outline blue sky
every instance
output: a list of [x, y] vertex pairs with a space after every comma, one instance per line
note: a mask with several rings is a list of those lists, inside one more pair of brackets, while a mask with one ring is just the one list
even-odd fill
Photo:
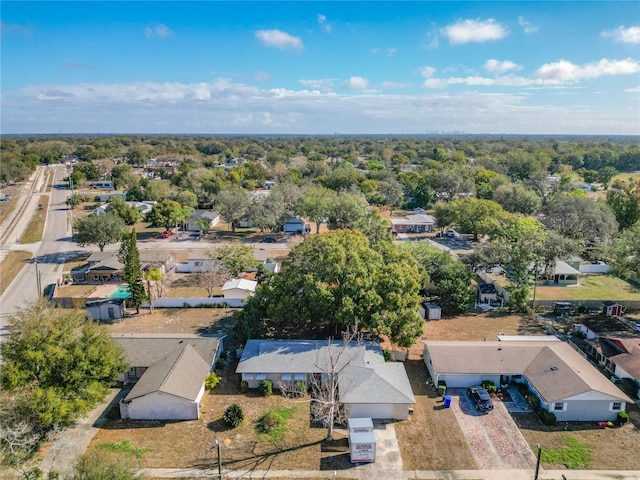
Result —
[[630, 1], [366, 2], [201, 2], [1, 2], [0, 18], [2, 23], [0, 125], [3, 133], [159, 133], [408, 134], [434, 132], [560, 134], [640, 134], [640, 2]]

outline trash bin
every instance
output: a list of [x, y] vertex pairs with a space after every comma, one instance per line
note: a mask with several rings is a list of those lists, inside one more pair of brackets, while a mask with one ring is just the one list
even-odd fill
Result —
[[444, 397], [444, 408], [449, 408], [451, 403], [451, 396], [447, 395], [445, 396]]

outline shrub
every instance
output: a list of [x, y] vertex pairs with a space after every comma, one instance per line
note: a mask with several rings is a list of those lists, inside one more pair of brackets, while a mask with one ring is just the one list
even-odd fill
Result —
[[619, 412], [617, 416], [618, 423], [621, 425], [623, 425], [628, 422], [629, 418], [629, 417], [628, 413], [623, 411], [624, 412]]
[[543, 409], [540, 409], [538, 413], [541, 420], [543, 424], [549, 426], [553, 426], [556, 424], [557, 420], [556, 416], [553, 412], [549, 412]]
[[273, 391], [273, 386], [271, 381], [269, 380], [262, 380], [259, 385], [259, 389], [262, 394], [262, 395], [266, 397], [271, 395]]
[[244, 414], [241, 407], [237, 404], [233, 404], [226, 408], [222, 418], [224, 422], [229, 426], [235, 428], [241, 425], [244, 419]]
[[211, 390], [216, 387], [219, 383], [221, 379], [220, 375], [214, 372], [211, 372], [206, 378], [205, 383], [205, 387], [207, 390]]
[[257, 431], [268, 435], [275, 440], [282, 438], [286, 431], [287, 420], [295, 413], [296, 409], [294, 408], [283, 408], [274, 410], [267, 413], [261, 417], [256, 427]]
[[481, 382], [481, 386], [490, 393], [495, 393], [497, 392], [497, 388], [494, 382], [490, 380], [484, 380], [482, 381]]
[[392, 355], [390, 351], [386, 349], [383, 350], [383, 355], [385, 362], [389, 362], [393, 360]]
[[300, 395], [301, 396], [303, 396], [307, 394], [308, 388], [306, 383], [301, 381], [297, 381], [294, 386], [296, 393]]
[[244, 380], [243, 379], [240, 383], [240, 389], [242, 393], [246, 393], [248, 391], [249, 387], [248, 381]]

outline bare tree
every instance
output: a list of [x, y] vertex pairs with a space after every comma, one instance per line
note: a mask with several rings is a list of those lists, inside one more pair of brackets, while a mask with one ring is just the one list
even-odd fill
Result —
[[211, 248], [206, 253], [207, 259], [202, 263], [199, 275], [199, 279], [202, 285], [207, 291], [207, 296], [212, 297], [216, 288], [220, 287], [225, 278], [230, 274], [224, 263], [219, 258], [218, 252], [216, 248]]
[[17, 465], [30, 456], [42, 439], [42, 433], [36, 429], [30, 422], [16, 418], [3, 418], [0, 424], [0, 453], [4, 464]]
[[[340, 393], [345, 393], [352, 387], [345, 379], [341, 377], [343, 372], [357, 359], [364, 355], [365, 347], [362, 343], [362, 336], [353, 328], [343, 332], [342, 342], [329, 338], [325, 346], [318, 347], [315, 367], [317, 373], [313, 374], [309, 380], [310, 400], [311, 413], [313, 418], [327, 428], [327, 441], [333, 440], [334, 425], [343, 423], [346, 419], [347, 414], [340, 400]], [[279, 387], [283, 395], [289, 398], [299, 397], [302, 393], [300, 382], [281, 383]]]

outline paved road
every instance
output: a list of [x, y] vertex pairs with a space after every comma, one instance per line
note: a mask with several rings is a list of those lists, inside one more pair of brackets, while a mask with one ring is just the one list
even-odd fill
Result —
[[[62, 180], [67, 174], [65, 166], [61, 166], [43, 167], [51, 169], [55, 172], [54, 187], [51, 191], [46, 223], [42, 241], [32, 244], [21, 245], [16, 243], [2, 246], [11, 250], [28, 250], [34, 254], [33, 260], [15, 278], [0, 298], [0, 335], [6, 334], [6, 323], [8, 318], [37, 299], [38, 295], [36, 278], [40, 275], [42, 288], [55, 281], [60, 274], [58, 264], [63, 262], [71, 255], [73, 250], [78, 250], [77, 244], [71, 242], [70, 213], [65, 203], [70, 191], [55, 187], [62, 184]], [[29, 200], [29, 206], [19, 221], [16, 233], [19, 237], [26, 227], [37, 208], [39, 195], [45, 194], [44, 184], [35, 191], [41, 190]]]

